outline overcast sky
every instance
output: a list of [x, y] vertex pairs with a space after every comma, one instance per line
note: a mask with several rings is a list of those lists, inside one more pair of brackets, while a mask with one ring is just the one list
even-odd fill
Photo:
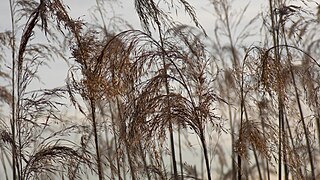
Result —
[[[132, 25], [134, 28], [141, 29], [139, 19], [134, 9], [134, 0], [107, 0], [106, 5], [106, 9], [108, 13], [106, 17], [104, 17], [107, 22], [114, 16], [122, 18]], [[37, 84], [37, 86], [51, 88], [64, 85], [68, 67], [66, 65], [63, 61], [55, 61], [54, 63], [50, 63], [48, 67], [44, 67], [40, 68], [40, 73], [44, 73], [46, 75], [40, 75], [43, 83]], [[214, 9], [209, 0], [188, 0], [195, 8], [198, 18], [201, 24], [205, 29], [210, 37], [215, 27], [215, 18], [213, 14]], [[72, 18], [76, 19], [79, 18], [85, 20], [86, 22], [93, 23], [92, 13], [94, 12], [94, 8], [96, 1], [92, 0], [62, 0], [69, 8], [69, 12]], [[234, 0], [232, 4], [232, 9], [236, 12], [240, 11], [250, 2], [249, 6], [244, 18], [242, 26], [243, 26], [259, 12], [268, 13], [268, 5], [267, 1], [261, 0], [255, 0], [251, 1], [247, 0]], [[9, 0], [1, 0], [0, 11], [0, 31], [9, 30], [11, 29], [9, 5]], [[182, 9], [175, 19], [184, 24], [192, 24], [190, 19]], [[294, 0], [289, 4], [301, 5], [301, 0]], [[249, 42], [250, 45], [256, 42], [250, 42]], [[314, 5], [314, 10], [317, 8]], [[174, 11], [172, 15], [176, 14]], [[256, 41], [260, 40], [252, 40]]]
[[[141, 29], [139, 19], [134, 9], [134, 0], [129, 0], [121, 1], [113, 0], [113, 2], [106, 2], [106, 11], [108, 12], [107, 17], [104, 17], [107, 22], [114, 16], [122, 18], [132, 25], [134, 28]], [[40, 86], [42, 88], [51, 88], [64, 85], [64, 81], [66, 77], [67, 73], [67, 69], [66, 64], [62, 61], [58, 61], [49, 64], [49, 67], [43, 67], [39, 70], [41, 74], [44, 73], [44, 75], [39, 76], [43, 78], [41, 83], [36, 83], [36, 86]], [[94, 12], [95, 0], [64, 0], [63, 2], [70, 8], [69, 13], [71, 17], [75, 19], [79, 18], [84, 20], [90, 23], [96, 23], [93, 22], [92, 13]], [[199, 0], [189, 0], [188, 2], [194, 6], [196, 10], [198, 18], [201, 24], [209, 34], [213, 31], [214, 27], [214, 17], [212, 13], [213, 8], [209, 1]], [[11, 28], [9, 5], [9, 0], [1, 0], [2, 3], [0, 7], [0, 31], [10, 30]], [[254, 3], [249, 6], [256, 6], [253, 8], [249, 8], [247, 13], [246, 18], [251, 19], [256, 13], [259, 8], [255, 8], [260, 6], [261, 6], [258, 2], [262, 0], [258, 0]], [[190, 18], [186, 15], [182, 9], [180, 13], [178, 13], [178, 17], [174, 18], [184, 24], [192, 24]], [[233, 6], [239, 10], [247, 4], [248, 0], [235, 0]]]

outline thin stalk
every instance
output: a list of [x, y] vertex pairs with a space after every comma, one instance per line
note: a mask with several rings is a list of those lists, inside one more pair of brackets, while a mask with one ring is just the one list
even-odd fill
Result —
[[[254, 145], [252, 145], [254, 156], [256, 163], [257, 168], [258, 170], [259, 178], [260, 180], [264, 179], [262, 177], [261, 169], [259, 163], [258, 157], [256, 151], [256, 149]], [[245, 116], [246, 121], [247, 121], [249, 120], [245, 104], [243, 104], [243, 105]]]
[[[225, 22], [227, 24], [225, 24], [227, 31], [227, 35], [230, 45], [232, 57], [232, 64], [234, 69], [239, 69], [239, 64], [238, 59], [236, 53], [236, 51], [233, 40], [231, 30], [229, 18], [229, 12], [228, 7], [227, 5], [223, 3], [222, 6], [224, 12]], [[232, 159], [232, 179], [236, 179], [237, 176], [235, 156], [234, 147], [234, 127], [232, 122], [231, 111], [230, 105], [227, 105], [230, 107], [228, 107], [230, 123], [231, 133], [232, 153], [231, 157]], [[240, 180], [241, 178], [241, 157], [238, 153], [237, 159], [238, 163], [238, 179]], [[243, 136], [242, 135], [241, 133], [242, 123], [242, 114], [243, 110], [241, 108], [241, 120], [239, 137]], [[243, 99], [243, 95], [241, 95], [241, 106], [242, 108]], [[229, 100], [229, 92], [227, 89], [228, 98]], [[241, 90], [242, 92], [242, 88], [241, 86]]]
[[232, 160], [232, 179], [235, 180], [237, 175], [236, 170], [236, 162], [235, 157], [234, 140], [234, 132], [235, 134], [234, 128], [232, 114], [230, 101], [229, 88], [227, 88], [228, 103], [228, 109], [230, 122], [231, 136], [231, 144], [232, 152], [231, 156]]
[[181, 180], [184, 180], [183, 163], [182, 156], [181, 139], [181, 127], [179, 123], [178, 128], [178, 139], [179, 145], [178, 143], [179, 149], [179, 154], [180, 162]]
[[108, 34], [105, 22], [104, 15], [103, 15], [101, 7], [99, 3], [99, 0], [96, 0], [96, 3], [98, 10], [100, 16], [103, 24], [103, 30], [106, 36], [108, 35]]
[[13, 0], [9, 0], [11, 17], [11, 27], [12, 43], [11, 47], [12, 51], [11, 53], [12, 57], [11, 79], [12, 87], [12, 92], [11, 90], [12, 98], [11, 111], [12, 115], [11, 122], [10, 122], [12, 138], [12, 145], [11, 143], [12, 149], [12, 176], [13, 180], [16, 180], [17, 178], [16, 165], [16, 158], [17, 154], [15, 142], [16, 142], [15, 135], [16, 118], [15, 114], [16, 116], [15, 110], [16, 112], [15, 105], [15, 68], [16, 64], [15, 57], [15, 32], [14, 17]]
[[208, 180], [211, 180], [210, 164], [209, 161], [208, 152], [205, 138], [204, 134], [204, 130], [200, 130], [200, 140], [202, 144], [204, 156], [206, 165], [207, 172], [207, 176]]
[[[285, 171], [287, 174], [287, 179], [289, 179], [290, 170], [288, 162], [288, 159], [289, 155], [287, 154], [286, 154], [285, 158], [286, 157], [285, 161], [287, 164]], [[288, 147], [290, 146], [288, 133], [289, 130], [285, 132], [285, 142]], [[290, 126], [286, 126], [288, 130], [290, 127]], [[293, 173], [291, 173], [291, 177], [293, 178]], [[285, 120], [287, 121], [287, 117], [285, 117]], [[287, 122], [284, 123], [288, 124], [287, 123]], [[296, 154], [296, 152], [293, 153]]]
[[279, 174], [278, 176], [279, 180], [283, 179], [282, 178], [282, 144], [283, 128], [282, 129], [283, 122], [282, 124], [283, 120], [283, 105], [281, 91], [278, 98], [279, 100], [279, 104], [278, 108], [279, 114], [278, 113], [279, 123], [278, 121], [279, 125], [279, 143], [278, 148], [279, 146], [278, 157], [278, 162], [279, 160], [278, 168], [278, 172], [279, 170], [278, 174]]
[[303, 127], [305, 137], [307, 145], [308, 150], [308, 154], [311, 168], [312, 178], [314, 180], [315, 180], [315, 170], [313, 160], [312, 152], [310, 142], [310, 140], [308, 136], [308, 132], [304, 118], [304, 117], [300, 100], [297, 87], [295, 81], [293, 73], [292, 75], [293, 81], [295, 89], [295, 93], [298, 106], [300, 117]]
[[[281, 180], [282, 178], [282, 140], [283, 130], [282, 125], [284, 120], [283, 113], [284, 104], [283, 101], [283, 92], [282, 94], [283, 86], [281, 82], [279, 82], [278, 83], [278, 109], [279, 113], [278, 115], [279, 123], [278, 121], [279, 127], [279, 142], [278, 149], [279, 147], [278, 154], [278, 179]], [[269, 8], [271, 19], [272, 36], [273, 40], [273, 44], [275, 48], [275, 59], [277, 66], [278, 70], [277, 71], [277, 76], [278, 81], [280, 81], [282, 79], [280, 73], [280, 66], [281, 68], [280, 62], [279, 49], [278, 47], [279, 43], [278, 36], [279, 32], [276, 28], [275, 23], [276, 22], [274, 13], [274, 9], [272, 0], [269, 0]]]
[[239, 65], [238, 59], [236, 53], [236, 52], [233, 41], [230, 25], [229, 18], [228, 12], [229, 13], [227, 5], [223, 4], [223, 7], [225, 16], [227, 32], [228, 36], [227, 34], [230, 44], [230, 46], [233, 60], [233, 64], [235, 69], [238, 69]]
[[[278, 115], [279, 133], [279, 153], [278, 151], [279, 165], [278, 169], [279, 171], [279, 179], [281, 180], [282, 178], [282, 145], [283, 127], [282, 129], [284, 115], [283, 114], [284, 103], [283, 100], [283, 95], [281, 91], [283, 88], [281, 84], [281, 82], [278, 82]], [[282, 81], [281, 80], [280, 73], [279, 74], [280, 64], [280, 58], [278, 57], [279, 58], [277, 61], [279, 65], [277, 66], [279, 67], [278, 72], [278, 81]], [[278, 51], [276, 51], [275, 54], [278, 54]]]
[[318, 104], [318, 102], [316, 102], [316, 107], [317, 111], [316, 109], [317, 112], [316, 119], [317, 132], [318, 138], [318, 142], [319, 148], [320, 150], [320, 115], [319, 108], [320, 108]]
[[[84, 157], [86, 152], [86, 148], [88, 147], [89, 141], [91, 139], [92, 135], [93, 132], [90, 132], [87, 139], [84, 142], [81, 138], [81, 157]], [[81, 162], [78, 161], [74, 166], [73, 164], [73, 171], [69, 177], [69, 180], [74, 180], [78, 177], [75, 177], [78, 175], [76, 175], [79, 169], [80, 169], [79, 167], [81, 163]]]
[[105, 123], [104, 128], [105, 132], [106, 144], [107, 152], [108, 150], [107, 154], [109, 161], [110, 171], [111, 175], [111, 179], [115, 179], [113, 167], [114, 167], [113, 162], [111, 159], [112, 159], [112, 157], [111, 150], [110, 150], [112, 147], [113, 146], [109, 144], [109, 139], [107, 126]]
[[242, 169], [241, 162], [242, 164], [241, 159], [241, 157], [238, 153], [237, 157], [238, 165], [238, 180], [239, 180], [243, 179], [241, 178], [242, 174], [242, 171], [241, 173]]
[[130, 169], [131, 175], [132, 180], [135, 180], [136, 179], [135, 175], [135, 171], [133, 167], [133, 164], [130, 152], [130, 150], [129, 146], [130, 146], [127, 140], [125, 140], [125, 146], [128, 159]]
[[[238, 70], [239, 64], [238, 59], [236, 53], [233, 40], [230, 26], [229, 17], [228, 12], [229, 14], [228, 8], [224, 3], [223, 6], [225, 18], [227, 31], [227, 35], [229, 40], [232, 56], [234, 69]], [[234, 142], [234, 126], [233, 126], [231, 110], [231, 106], [232, 105], [228, 104], [228, 109], [230, 122], [231, 134], [231, 138], [232, 156], [231, 154], [232, 162], [232, 179], [235, 180], [236, 178], [236, 163], [235, 159]], [[230, 102], [229, 89], [230, 88], [227, 88], [228, 102]]]
[[259, 163], [258, 157], [256, 151], [256, 149], [253, 145], [253, 150], [254, 156], [258, 171], [259, 175], [259, 179], [262, 180], [263, 180], [263, 179], [260, 166]]
[[[284, 35], [284, 40], [287, 54], [288, 58], [287, 58], [290, 70], [290, 72], [292, 79], [293, 87], [294, 85], [295, 95], [299, 111], [300, 117], [303, 127], [305, 137], [307, 145], [308, 150], [308, 154], [310, 163], [312, 179], [315, 180], [316, 176], [315, 175], [315, 170], [313, 161], [313, 157], [311, 148], [310, 141], [308, 136], [308, 132], [305, 121], [301, 104], [299, 95], [298, 88], [296, 84], [296, 82], [292, 66], [290, 59], [289, 49], [288, 49], [286, 37]], [[282, 26], [282, 30], [283, 34], [285, 33], [284, 26]]]
[[[285, 123], [286, 122], [282, 121], [283, 140], [283, 145], [284, 149], [283, 147], [284, 153], [284, 166], [285, 180], [288, 180], [289, 178], [289, 169], [287, 160], [286, 145], [288, 140], [287, 139], [286, 134], [287, 134], [285, 130]], [[291, 63], [289, 59], [290, 57], [288, 46], [287, 48], [286, 46], [287, 58], [290, 68], [291, 75], [293, 79], [294, 82], [294, 75], [293, 74]], [[286, 43], [287, 45], [287, 41], [284, 32], [285, 34], [284, 30], [284, 26], [282, 26], [282, 32], [284, 36], [285, 45]], [[288, 125], [288, 130], [290, 127], [288, 123]], [[294, 87], [295, 85], [295, 81], [294, 83]]]
[[[298, 153], [296, 152], [296, 148], [294, 143], [293, 136], [291, 131], [289, 122], [287, 117], [286, 115], [285, 121], [286, 119], [287, 128], [288, 126], [287, 130], [288, 128], [289, 137], [292, 147], [292, 148], [294, 151], [294, 155], [297, 156], [298, 156]], [[297, 179], [302, 178], [302, 171], [300, 166], [298, 169], [298, 170], [300, 177]]]
[[[18, 91], [16, 105], [16, 112], [17, 116], [16, 119], [17, 133], [18, 137], [18, 147], [15, 149], [18, 151], [17, 154], [17, 169], [18, 179], [23, 179], [21, 178], [22, 174], [21, 175], [22, 171], [22, 146], [21, 129], [22, 131], [21, 125], [21, 121], [22, 121], [21, 117], [23, 116], [22, 114], [23, 109], [19, 108], [22, 107], [22, 95], [21, 97], [22, 92], [21, 91], [20, 92], [22, 81], [20, 85], [20, 82], [22, 74], [23, 73], [19, 70], [18, 71], [18, 76], [17, 83], [18, 81], [17, 89]], [[17, 68], [19, 69], [21, 68]]]
[[173, 134], [172, 123], [169, 123], [170, 140], [172, 154], [172, 158], [174, 174], [174, 179], [177, 180], [178, 180], [177, 165], [175, 151], [174, 139]]
[[[205, 158], [206, 167], [207, 171], [207, 176], [208, 180], [211, 180], [211, 171], [209, 159], [208, 152], [208, 150], [205, 137], [205, 126], [202, 126], [203, 121], [202, 116], [197, 115], [196, 120], [198, 121], [199, 126], [200, 140], [202, 144], [204, 156]], [[199, 102], [202, 102], [202, 97], [200, 93], [199, 98]], [[197, 112], [195, 113], [197, 114]]]
[[114, 135], [114, 142], [116, 154], [117, 171], [118, 179], [120, 180], [121, 178], [120, 164], [119, 153], [118, 151], [119, 149], [117, 140], [116, 131], [114, 117], [114, 116], [111, 106], [109, 106], [109, 108], [111, 115], [112, 128]]
[[123, 162], [122, 160], [123, 164], [123, 170], [122, 168], [123, 172], [122, 170], [123, 176], [123, 180], [126, 180], [126, 168], [125, 164], [126, 166], [125, 160], [125, 156], [122, 156]]
[[[176, 159], [175, 150], [174, 140], [172, 124], [171, 120], [170, 107], [170, 103], [169, 94], [170, 94], [168, 81], [167, 76], [167, 67], [164, 55], [166, 54], [163, 51], [162, 56], [163, 65], [165, 77], [165, 85], [167, 100], [167, 107], [166, 109], [168, 117], [169, 127], [169, 132], [171, 149], [172, 157], [172, 162], [174, 173], [174, 180], [178, 180], [178, 176]], [[160, 24], [158, 24], [158, 28], [160, 40], [161, 46], [164, 51], [164, 44], [162, 36], [162, 32], [161, 29]]]
[[[262, 115], [262, 111], [263, 110], [259, 109], [261, 117], [260, 120], [261, 118], [261, 124], [263, 133], [263, 137], [266, 138], [265, 126], [265, 122], [263, 121], [265, 121]], [[267, 177], [266, 176], [264, 172], [264, 179], [270, 180], [270, 174], [269, 163], [268, 159], [266, 159], [266, 163]], [[264, 161], [263, 164], [264, 166]]]
[[[13, 92], [17, 91], [16, 101], [14, 105], [15, 106], [15, 117], [13, 122], [17, 121], [16, 122], [15, 126], [12, 128], [16, 128], [17, 132], [13, 132], [18, 134], [18, 152], [16, 146], [14, 154], [15, 152], [16, 164], [17, 178], [22, 180], [22, 140], [21, 136], [22, 134], [22, 130], [21, 126], [23, 114], [23, 110], [22, 106], [23, 102], [22, 94], [23, 94], [26, 88], [26, 83], [29, 83], [22, 77], [24, 76], [23, 72], [28, 72], [28, 66], [26, 71], [23, 69], [24, 55], [26, 51], [26, 48], [30, 39], [32, 36], [33, 30], [37, 23], [40, 15], [40, 10], [43, 5], [43, 2], [41, 1], [38, 7], [35, 12], [32, 15], [27, 23], [23, 33], [18, 51], [17, 64], [17, 68], [13, 67], [12, 70], [15, 71], [16, 68], [16, 78], [17, 76], [16, 85], [17, 87], [12, 90]], [[15, 138], [13, 143], [17, 143], [16, 142]], [[13, 134], [14, 137], [17, 134]], [[15, 78], [13, 75], [13, 79], [16, 79]], [[12, 74], [15, 75], [15, 72]]]
[[[128, 141], [127, 138], [125, 138], [124, 143], [127, 156], [130, 170], [132, 180], [136, 180], [135, 173], [132, 160], [130, 152], [130, 146]], [[116, 99], [117, 103], [118, 113], [121, 121], [124, 121], [123, 120], [123, 119], [121, 115], [122, 111], [120, 107], [119, 99], [118, 98]], [[123, 122], [121, 124], [121, 126], [125, 126], [125, 124], [122, 124]], [[125, 132], [124, 132], [125, 134], [127, 133]], [[126, 129], [125, 127], [124, 129]]]
[[143, 142], [139, 141], [139, 147], [140, 155], [142, 159], [145, 173], [146, 173], [147, 177], [148, 180], [151, 180], [150, 174], [148, 170], [148, 166], [146, 160], [143, 147], [142, 148], [142, 143]]
[[103, 171], [101, 165], [101, 161], [99, 149], [98, 135], [97, 128], [96, 115], [96, 111], [95, 113], [96, 108], [95, 99], [94, 101], [91, 97], [90, 101], [91, 111], [92, 122], [94, 134], [94, 139], [96, 152], [97, 164], [99, 180], [103, 180]]
[[[242, 72], [241, 79], [241, 83], [240, 90], [241, 94], [240, 109], [240, 123], [239, 134], [239, 138], [241, 141], [243, 134], [242, 136], [243, 121], [244, 105], [244, 88], [243, 90], [244, 84], [244, 79], [243, 70]], [[240, 154], [237, 155], [238, 163], [238, 180], [239, 180], [243, 179], [241, 178], [242, 174], [242, 163]], [[244, 67], [244, 64], [243, 65]]]
[[270, 180], [271, 179], [270, 175], [270, 171], [268, 159], [266, 163], [267, 167], [267, 180]]
[[194, 166], [194, 169], [195, 179], [198, 179], [198, 175], [196, 166]]
[[[155, 167], [154, 162], [153, 160], [151, 151], [147, 151], [146, 153], [148, 153], [146, 155], [149, 159], [150, 163], [150, 167], [153, 167], [151, 168]], [[157, 174], [156, 171], [153, 171], [152, 175], [153, 173], [153, 178], [154, 180], [158, 180]]]
[[282, 140], [283, 144], [283, 154], [284, 170], [284, 179], [287, 180], [289, 179], [289, 171], [287, 157], [287, 146], [286, 148], [287, 144], [287, 141], [285, 127], [285, 123], [286, 122], [282, 121], [282, 132], [283, 132], [282, 136], [283, 142]]
[[[160, 148], [160, 157], [164, 172], [164, 179], [168, 179], [168, 175], [166, 169], [166, 167], [163, 156], [163, 152], [161, 148], [162, 147], [158, 147]], [[162, 177], [163, 177], [162, 173], [161, 176]]]

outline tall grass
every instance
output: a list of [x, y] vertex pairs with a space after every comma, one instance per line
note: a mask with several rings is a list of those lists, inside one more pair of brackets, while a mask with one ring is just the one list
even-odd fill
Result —
[[[11, 16], [11, 29], [0, 34], [1, 47], [5, 53], [9, 52], [11, 59], [1, 54], [0, 77], [4, 83], [0, 85], [0, 101], [3, 108], [0, 119], [0, 146], [2, 178], [13, 179], [115, 179], [317, 179], [319, 175], [318, 163], [320, 142], [318, 90], [319, 82], [319, 43], [317, 31], [319, 16], [307, 8], [318, 3], [301, 1], [301, 6], [289, 1], [271, 0], [265, 3], [266, 10], [248, 20], [245, 16], [251, 4], [244, 5], [242, 10], [234, 11], [233, 1], [209, 0], [215, 20], [213, 32], [204, 30], [196, 16], [196, 10], [189, 1], [156, 1], [134, 0], [134, 6], [141, 23], [142, 30], [134, 29], [123, 20], [124, 24], [116, 24], [108, 21], [105, 1], [97, 0], [94, 17], [101, 25], [73, 19], [69, 14], [70, 9], [59, 0], [28, 1], [24, 0], [9, 0]], [[32, 85], [41, 78], [38, 71], [53, 60], [57, 61], [64, 60], [69, 68], [65, 84], [53, 89], [38, 89]], [[179, 12], [180, 7], [192, 21], [194, 26], [177, 23], [166, 11]], [[71, 118], [62, 111], [72, 107], [78, 116]], [[39, 43], [34, 39], [43, 36], [47, 38]], [[189, 157], [192, 152], [194, 156], [191, 162]], [[260, 38], [260, 43], [251, 40]], [[4, 63], [10, 66], [6, 70]], [[190, 140], [191, 136], [197, 140]]]

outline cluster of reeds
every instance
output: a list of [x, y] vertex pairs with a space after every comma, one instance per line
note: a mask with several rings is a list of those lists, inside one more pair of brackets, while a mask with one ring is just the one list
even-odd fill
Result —
[[[245, 9], [235, 17], [231, 2], [223, 1], [213, 1], [218, 16], [214, 46], [215, 52], [222, 61], [221, 65], [225, 71], [217, 82], [220, 89], [221, 97], [227, 101], [224, 112], [230, 123], [230, 132], [232, 144], [231, 163], [229, 177], [233, 179], [275, 179], [316, 179], [320, 175], [315, 165], [319, 148], [317, 140], [319, 136], [317, 110], [309, 103], [318, 101], [317, 97], [311, 94], [317, 94], [315, 73], [319, 70], [318, 58], [315, 48], [317, 41], [311, 27], [318, 26], [316, 17], [308, 10], [308, 6], [319, 5], [315, 2], [299, 2], [303, 5], [297, 5], [293, 2], [270, 0], [267, 6], [269, 10], [252, 19], [244, 29], [239, 31], [234, 31], [241, 23]], [[262, 37], [262, 46], [254, 45], [241, 49], [242, 43], [251, 37]], [[259, 18], [263, 19], [263, 24], [259, 32], [254, 32], [251, 28], [257, 25]], [[228, 41], [222, 45], [220, 35], [224, 35]], [[313, 36], [305, 36], [306, 31], [310, 31]], [[310, 83], [314, 85], [306, 85]], [[258, 35], [251, 34], [258, 33]]]
[[[7, 179], [90, 179], [94, 177], [100, 179], [255, 179], [315, 179], [320, 176], [317, 166], [320, 143], [320, 127], [318, 95], [319, 78], [319, 41], [316, 33], [320, 17], [305, 9], [312, 3], [307, 3], [302, 7], [280, 0], [270, 0], [266, 6], [270, 9], [252, 18], [240, 31], [248, 5], [238, 12], [233, 10], [231, 1], [210, 0], [216, 20], [214, 34], [206, 33], [198, 21], [195, 8], [186, 0], [171, 1], [135, 0], [135, 8], [140, 20], [143, 30], [120, 30], [117, 24], [107, 25], [104, 0], [96, 0], [96, 20], [101, 19], [102, 25], [94, 25], [71, 18], [66, 7], [61, 0], [9, 0], [12, 24], [11, 30], [0, 34], [1, 49], [11, 54], [11, 60], [0, 54], [1, 61], [11, 65], [8, 71], [0, 65], [0, 77], [9, 84], [0, 85], [0, 99], [3, 109], [0, 119], [0, 149], [3, 177]], [[38, 78], [38, 69], [56, 59], [65, 60], [69, 66], [65, 85], [52, 89], [35, 89], [30, 85]], [[196, 27], [175, 22], [165, 9], [175, 10], [182, 6]], [[189, 150], [194, 151], [188, 138], [193, 133], [198, 141], [199, 163], [190, 164], [185, 157]], [[68, 106], [70, 101], [78, 115], [72, 119], [61, 111]], [[252, 39], [260, 36], [262, 43], [249, 47], [244, 44]], [[42, 33], [50, 43], [33, 41]], [[220, 137], [230, 138], [230, 144], [221, 141]], [[254, 31], [260, 21], [262, 25], [259, 32]], [[208, 35], [212, 38], [211, 45], [207, 44]]]

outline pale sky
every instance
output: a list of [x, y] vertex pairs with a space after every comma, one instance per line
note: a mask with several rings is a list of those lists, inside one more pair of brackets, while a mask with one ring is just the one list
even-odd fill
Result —
[[[141, 29], [139, 19], [134, 9], [134, 0], [125, 0], [127, 1], [115, 2], [106, 2], [106, 9], [108, 12], [108, 17], [104, 17], [107, 22], [113, 15], [118, 16], [122, 18], [128, 22], [135, 28]], [[40, 77], [42, 77], [42, 82], [46, 82], [45, 84], [41, 83], [36, 85], [45, 88], [51, 88], [63, 85], [67, 74], [67, 69], [65, 62], [57, 61], [49, 64], [49, 67], [44, 67], [40, 68], [40, 72]], [[71, 17], [75, 19], [79, 18], [84, 20], [90, 23], [95, 23], [92, 19], [92, 14], [96, 1], [92, 0], [64, 0], [63, 2], [70, 7], [69, 13]], [[215, 22], [214, 17], [212, 14], [213, 8], [208, 1], [190, 0], [189, 2], [195, 7], [196, 11], [199, 21], [209, 35], [213, 31]], [[0, 17], [0, 31], [9, 30], [11, 29], [9, 5], [9, 0], [0, 0], [4, 3], [0, 7], [0, 11], [2, 15]], [[255, 8], [249, 8], [246, 14], [245, 18], [251, 19], [262, 6], [260, 2], [263, 0], [257, 0], [250, 3], [252, 4], [249, 6]], [[193, 25], [190, 19], [182, 9], [181, 11], [175, 19], [184, 24], [188, 24]], [[236, 6], [238, 10], [243, 9], [249, 0], [236, 0], [233, 5], [235, 9]], [[113, 8], [109, 8], [111, 4]], [[175, 15], [175, 11], [174, 13], [171, 15]], [[45, 75], [41, 75], [43, 73]]]
[[[127, 0], [120, 2], [107, 2], [106, 4], [108, 13], [108, 17], [105, 17], [106, 21], [113, 16], [119, 16], [131, 24], [135, 28], [141, 29], [139, 19], [134, 9], [134, 0]], [[38, 84], [41, 86], [45, 86], [54, 87], [63, 85], [66, 74], [66, 67], [64, 62], [56, 61], [57, 62], [50, 63], [50, 67], [44, 67], [40, 70], [40, 74], [42, 70], [45, 74], [42, 79], [43, 82], [47, 82], [46, 85], [42, 84]], [[63, 2], [70, 7], [69, 14], [70, 12], [71, 17], [75, 19], [79, 18], [84, 20], [90, 23], [94, 23], [92, 19], [92, 15], [89, 13], [92, 13], [96, 1], [92, 0], [64, 0]], [[212, 31], [213, 31], [215, 22], [213, 14], [212, 15], [213, 8], [209, 1], [190, 0], [189, 2], [195, 7], [198, 18], [201, 24], [205, 29], [209, 36]], [[0, 6], [0, 11], [2, 15], [0, 17], [0, 31], [6, 30], [10, 30], [11, 26], [10, 19], [9, 0], [0, 0], [4, 3]], [[262, 6], [261, 4], [262, 0], [256, 0], [251, 3], [245, 16], [245, 18], [251, 19]], [[184, 24], [189, 24], [193, 25], [189, 17], [184, 13], [183, 8], [176, 18], [180, 22]], [[243, 8], [247, 4], [248, 0], [236, 0], [233, 4], [234, 8], [238, 11]], [[110, 3], [113, 8], [108, 8]], [[171, 14], [175, 16], [175, 13]]]

